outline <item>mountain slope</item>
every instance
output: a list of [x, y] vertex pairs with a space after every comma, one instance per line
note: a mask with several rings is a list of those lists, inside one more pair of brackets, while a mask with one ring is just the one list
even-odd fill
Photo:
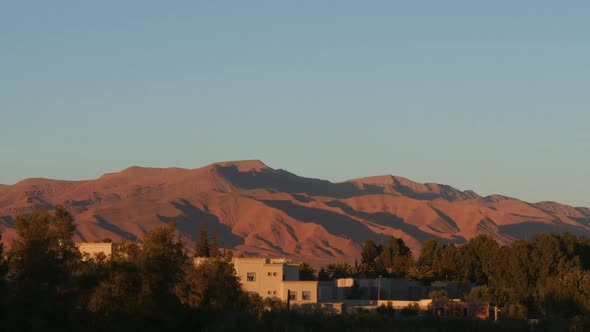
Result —
[[318, 263], [329, 260], [351, 260], [358, 256], [363, 241], [369, 238], [379, 241], [391, 235], [403, 238], [412, 249], [417, 250], [425, 239], [434, 238], [447, 243], [462, 243], [478, 234], [489, 234], [505, 245], [517, 238], [529, 237], [538, 232], [569, 231], [577, 234], [590, 235], [590, 209], [573, 207], [552, 202], [529, 203], [498, 195], [482, 197], [471, 191], [462, 191], [446, 185], [416, 183], [402, 177], [390, 176], [369, 177], [338, 183], [301, 177], [283, 170], [275, 170], [258, 161], [221, 162], [197, 169], [131, 167], [118, 173], [106, 174], [95, 180], [79, 181], [66, 181], [43, 179], [28, 179], [11, 186], [0, 185], [0, 227], [5, 243], [9, 244], [14, 235], [13, 217], [40, 208], [49, 209], [58, 204], [66, 205], [75, 216], [78, 224], [77, 239], [83, 241], [96, 241], [108, 237], [114, 240], [136, 240], [152, 227], [174, 220], [187, 243], [196, 239], [200, 223], [204, 221], [209, 231], [217, 234], [221, 246], [247, 254], [282, 256]]

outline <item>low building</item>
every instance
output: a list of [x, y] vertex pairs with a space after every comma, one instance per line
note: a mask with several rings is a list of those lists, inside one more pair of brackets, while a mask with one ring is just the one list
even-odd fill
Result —
[[285, 259], [275, 259], [252, 257], [244, 257], [242, 258], [233, 258], [232, 260], [237, 275], [240, 279], [244, 290], [248, 292], [257, 292], [261, 297], [275, 299], [285, 302], [289, 299], [292, 304], [318, 303], [317, 286], [317, 281], [303, 281], [299, 280], [299, 265], [291, 264]]
[[[318, 302], [318, 281], [303, 281], [299, 280], [299, 266], [291, 263], [285, 259], [277, 259], [254, 257], [238, 257], [232, 259], [236, 274], [239, 278], [244, 291], [256, 293], [262, 297], [285, 302], [289, 301], [293, 307], [300, 307]], [[197, 266], [203, 258], [198, 257], [193, 260]]]
[[489, 303], [454, 301], [443, 301], [441, 302], [433, 302], [431, 306], [432, 306], [433, 315], [437, 317], [446, 318], [469, 319], [481, 319], [485, 320], [491, 318], [490, 311], [491, 308]]
[[361, 300], [366, 301], [370, 300], [374, 301], [379, 300], [402, 300], [415, 301], [426, 298], [428, 296], [423, 294], [421, 282], [404, 279], [374, 278], [376, 279], [357, 279], [348, 278], [319, 282], [319, 294], [318, 298], [320, 302], [331, 302], [349, 300]]
[[395, 300], [416, 302], [428, 298], [430, 293], [435, 290], [445, 290], [450, 298], [461, 298], [466, 294], [470, 292], [475, 285], [471, 283], [463, 282], [435, 282], [431, 284], [426, 284], [420, 281], [411, 280], [399, 278], [389, 278], [357, 279], [348, 278], [329, 281], [325, 281], [319, 282], [318, 298], [319, 302], [330, 302], [348, 300]]
[[82, 254], [91, 258], [96, 257], [101, 254], [107, 257], [107, 258], [111, 258], [113, 253], [113, 243], [109, 242], [82, 242], [80, 243], [76, 243], [78, 249]]

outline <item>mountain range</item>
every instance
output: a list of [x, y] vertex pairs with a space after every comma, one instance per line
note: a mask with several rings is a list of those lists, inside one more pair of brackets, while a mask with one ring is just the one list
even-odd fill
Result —
[[433, 238], [445, 243], [461, 244], [479, 234], [489, 234], [501, 244], [509, 244], [516, 239], [529, 238], [540, 232], [571, 232], [575, 234], [590, 236], [590, 208], [574, 207], [553, 202], [530, 203], [500, 195], [483, 197], [472, 191], [462, 191], [447, 185], [431, 183], [417, 183], [398, 176], [375, 176], [335, 183], [323, 180], [301, 177], [284, 170], [270, 168], [258, 160], [216, 163], [199, 169], [131, 167], [117, 173], [106, 174], [95, 180], [69, 181], [34, 178], [24, 180], [12, 185], [0, 185], [0, 231], [7, 246], [15, 236], [14, 217], [38, 209], [49, 209], [58, 204], [66, 206], [75, 217], [77, 226], [76, 241], [99, 241], [107, 237], [115, 241], [140, 239], [151, 228], [173, 220], [188, 248], [198, 236], [200, 224], [205, 223], [209, 233], [216, 233], [220, 246], [242, 254], [289, 258], [319, 264], [331, 261], [351, 261], [358, 257], [364, 241], [369, 238], [379, 242], [390, 236], [400, 237], [416, 253], [425, 239]]

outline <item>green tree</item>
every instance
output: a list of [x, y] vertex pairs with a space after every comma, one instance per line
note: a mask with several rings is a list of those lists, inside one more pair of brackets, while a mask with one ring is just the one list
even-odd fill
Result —
[[562, 239], [558, 234], [540, 234], [535, 236], [529, 241], [530, 249], [530, 268], [537, 282], [537, 287], [542, 287], [544, 282], [550, 278], [558, 275], [562, 271], [580, 267], [579, 259], [573, 260], [571, 256], [568, 258], [566, 245]]
[[2, 240], [2, 235], [0, 232], [0, 294], [4, 294], [2, 292], [4, 289], [6, 281], [6, 277], [8, 270], [8, 266], [6, 258], [4, 252], [4, 244]]
[[479, 235], [476, 237], [468, 241], [460, 250], [462, 266], [462, 277], [467, 280], [483, 285], [488, 283], [489, 276], [492, 274], [493, 264], [495, 258], [498, 252], [499, 247], [496, 241], [492, 238], [486, 235]]
[[435, 275], [433, 271], [430, 266], [426, 265], [415, 265], [409, 268], [407, 276], [411, 279], [426, 282], [430, 282], [434, 281], [435, 277]]
[[88, 310], [98, 317], [103, 321], [110, 317], [117, 316], [124, 316], [128, 317], [140, 315], [140, 299], [139, 295], [142, 291], [142, 286], [141, 273], [137, 263], [140, 253], [140, 249], [138, 245], [134, 243], [125, 242], [120, 244], [115, 252], [113, 253], [112, 258], [104, 263], [104, 273], [98, 273], [98, 282], [91, 295], [88, 304]]
[[535, 297], [537, 284], [536, 275], [531, 269], [530, 247], [525, 240], [514, 241], [511, 247], [503, 247], [499, 249], [493, 263], [493, 267], [492, 272], [488, 279], [488, 284], [491, 288], [495, 289], [498, 294], [504, 294], [501, 305], [506, 305], [510, 303], [521, 303], [526, 304], [530, 307], [535, 306]]
[[14, 306], [16, 311], [25, 310], [29, 314], [28, 327], [23, 325], [23, 329], [53, 328], [62, 327], [69, 320], [65, 319], [74, 311], [80, 294], [77, 283], [81, 256], [72, 238], [76, 228], [73, 217], [62, 207], [58, 206], [52, 213], [45, 211], [38, 211], [26, 216], [18, 216], [15, 220], [15, 225], [17, 236], [12, 245], [9, 255], [9, 265], [11, 278], [15, 287], [15, 301]]
[[439, 263], [440, 259], [439, 254], [440, 256], [440, 246], [439, 242], [435, 239], [428, 239], [423, 242], [419, 257], [418, 256], [417, 265], [427, 265], [433, 267]]
[[182, 303], [193, 309], [216, 310], [224, 310], [244, 308], [249, 306], [248, 300], [244, 295], [242, 291], [240, 282], [231, 263], [221, 259], [206, 259], [197, 266], [188, 272], [185, 281], [177, 289], [177, 294]]
[[187, 261], [187, 258], [184, 252], [184, 248], [177, 235], [175, 226], [172, 222], [164, 226], [155, 228], [146, 234], [143, 240], [143, 244], [138, 259], [138, 265], [141, 272], [142, 284], [142, 289], [140, 295], [140, 299], [142, 304], [149, 312], [160, 311], [167, 307], [167, 304], [174, 304], [175, 288], [183, 279], [184, 275], [184, 267]]
[[321, 281], [326, 281], [333, 280], [341, 278], [349, 278], [354, 277], [355, 270], [350, 264], [346, 263], [333, 263], [321, 268], [317, 278]]
[[397, 278], [401, 278], [406, 276], [409, 269], [413, 264], [413, 259], [411, 250], [406, 245], [402, 238], [396, 238], [392, 236], [388, 240], [384, 247], [382, 252], [377, 259], [379, 263], [383, 265], [390, 276]]
[[446, 244], [439, 247], [438, 252], [439, 250], [439, 275], [441, 279], [448, 280], [454, 280], [458, 279], [461, 273], [460, 256], [459, 251], [455, 245], [451, 244]]
[[184, 270], [187, 260], [183, 245], [178, 238], [174, 224], [170, 223], [151, 230], [145, 235], [141, 247], [134, 243], [125, 243], [119, 246], [111, 260], [107, 262], [107, 272], [94, 291], [88, 305], [89, 310], [104, 318], [120, 316], [147, 319], [156, 322], [173, 321], [180, 309], [180, 303], [176, 296], [176, 287], [184, 281]]
[[434, 279], [444, 278], [442, 271], [442, 247], [439, 242], [435, 239], [428, 239], [424, 241], [421, 249], [420, 254], [417, 260], [416, 265], [423, 266], [429, 266], [434, 274]]
[[361, 264], [358, 270], [362, 271], [362, 277], [376, 277], [377, 275], [384, 274], [384, 269], [382, 263], [381, 265], [378, 259], [377, 259], [384, 249], [381, 245], [377, 245], [373, 240], [369, 239], [364, 242], [363, 247], [361, 254]]
[[316, 272], [308, 263], [302, 262], [301, 262], [299, 266], [299, 280], [308, 281], [310, 281], [317, 280], [316, 273]]
[[205, 223], [201, 223], [199, 232], [199, 236], [197, 241], [195, 244], [195, 257], [210, 257], [210, 249], [207, 230]]
[[209, 248], [209, 256], [213, 258], [219, 257], [220, 253], [220, 250], [218, 244], [217, 235], [214, 231], [211, 236], [211, 238]]
[[[9, 297], [6, 279], [8, 271], [8, 265], [4, 253], [4, 245], [2, 241], [2, 236], [0, 233], [0, 322], [7, 320], [6, 313]], [[0, 324], [0, 330], [2, 327]]]
[[581, 315], [590, 314], [590, 271], [575, 270], [562, 271], [560, 275], [556, 277], [552, 277], [545, 280], [545, 285], [541, 288], [540, 292], [543, 311], [548, 315], [560, 317], [570, 317], [573, 315]]
[[495, 298], [495, 297], [492, 290], [488, 286], [484, 285], [485, 286], [476, 287], [472, 288], [470, 292], [464, 296], [464, 297], [466, 301], [475, 302], [493, 302]]
[[447, 301], [449, 300], [447, 291], [443, 289], [439, 289], [437, 290], [433, 290], [428, 294], [428, 298], [431, 299], [436, 302], [439, 301]]

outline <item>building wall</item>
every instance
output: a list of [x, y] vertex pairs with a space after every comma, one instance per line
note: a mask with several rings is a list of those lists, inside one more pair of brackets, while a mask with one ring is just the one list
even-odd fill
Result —
[[409, 306], [410, 305], [418, 304], [421, 310], [428, 310], [433, 302], [431, 299], [420, 299], [422, 300], [415, 301], [393, 300], [383, 300], [377, 301], [377, 305], [380, 306], [382, 305], [387, 306], [390, 302], [394, 309], [403, 309]]
[[284, 266], [284, 276], [283, 280], [286, 281], [298, 281], [299, 279], [299, 265], [287, 264], [285, 265]]
[[[264, 298], [270, 298], [283, 301], [287, 301], [287, 291], [291, 286], [297, 297], [296, 302], [309, 303], [317, 303], [317, 282], [299, 281], [299, 270], [298, 265], [289, 264], [285, 259], [248, 258], [234, 258], [232, 261], [243, 288], [246, 292], [255, 292]], [[309, 297], [309, 300], [303, 300], [302, 296], [304, 290]]]
[[280, 298], [280, 286], [283, 279], [283, 264], [277, 263], [267, 263], [267, 260], [263, 258], [237, 258], [233, 260], [236, 273], [240, 279], [242, 286], [245, 291], [258, 293], [261, 297]]
[[91, 257], [95, 257], [99, 254], [103, 254], [107, 257], [111, 258], [113, 251], [113, 243], [105, 242], [98, 242], [94, 243], [86, 242], [81, 243], [77, 243], [78, 248], [81, 253], [89, 255]]
[[292, 304], [318, 303], [317, 291], [318, 287], [317, 288], [318, 282], [316, 281], [286, 281], [281, 283], [281, 297], [285, 302], [288, 298], [289, 290], [292, 296], [291, 303]]
[[429, 293], [434, 290], [446, 289], [450, 298], [459, 298], [470, 291], [474, 284], [454, 282], [434, 283], [431, 286], [425, 285], [421, 282], [403, 279], [384, 278], [368, 279], [355, 279], [353, 280], [349, 278], [319, 283], [319, 295], [318, 297], [320, 302], [327, 302], [345, 300], [394, 300], [417, 301], [428, 297]]

